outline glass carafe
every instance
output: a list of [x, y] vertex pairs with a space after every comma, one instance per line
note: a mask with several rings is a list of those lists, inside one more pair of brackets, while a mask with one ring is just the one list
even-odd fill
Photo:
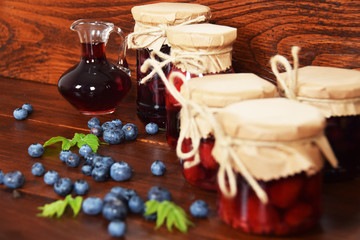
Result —
[[[124, 40], [124, 36], [120, 28], [111, 23], [91, 20], [85, 20], [81, 19], [76, 21], [71, 25], [70, 29], [78, 32], [81, 45], [81, 57], [80, 62], [69, 69], [60, 77], [58, 84], [58, 89], [62, 96], [83, 114], [88, 115], [93, 115], [110, 114], [114, 112], [115, 108], [131, 88], [130, 72], [125, 58], [126, 44]], [[113, 32], [119, 34], [121, 39], [118, 62], [117, 64], [113, 64], [108, 61], [105, 54], [105, 49], [109, 36]]]

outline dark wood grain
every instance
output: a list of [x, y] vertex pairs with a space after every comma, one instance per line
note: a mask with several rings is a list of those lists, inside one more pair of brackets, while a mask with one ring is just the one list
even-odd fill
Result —
[[[270, 71], [269, 62], [270, 57], [278, 53], [289, 57], [290, 47], [296, 45], [302, 47], [300, 65], [321, 65], [360, 69], [360, 43], [358, 39], [360, 35], [360, 2], [356, 0], [302, 0], [298, 1], [276, 0], [269, 1], [261, 0], [226, 0], [222, 1], [206, 0], [190, 1], [186, 0], [182, 2], [192, 2], [207, 5], [211, 8], [213, 14], [212, 23], [231, 26], [238, 29], [237, 39], [234, 45], [233, 64], [236, 72], [252, 72], [268, 79], [275, 79]], [[89, 18], [113, 22], [124, 30], [126, 34], [132, 31], [134, 23], [130, 10], [133, 6], [155, 2], [134, 0], [125, 1], [83, 0], [48, 1], [44, 0], [2, 0], [0, 6], [0, 75], [12, 78], [17, 78], [56, 84], [62, 73], [78, 61], [80, 54], [79, 41], [76, 33], [69, 30], [69, 26], [74, 20], [82, 18]], [[108, 57], [116, 60], [116, 39], [111, 39], [107, 51]], [[128, 54], [128, 60], [134, 75], [135, 61], [134, 51], [130, 50]]]
[[[25, 174], [26, 184], [19, 190], [20, 197], [14, 198], [12, 191], [0, 184], [0, 240], [57, 239], [62, 240], [69, 239], [111, 239], [107, 231], [108, 221], [101, 216], [89, 216], [81, 212], [77, 218], [73, 218], [71, 211], [66, 212], [65, 216], [59, 219], [48, 219], [36, 217], [38, 212], [37, 207], [61, 198], [54, 193], [52, 187], [45, 185], [42, 178], [33, 176], [30, 169], [33, 163], [39, 161], [43, 163], [47, 170], [57, 170], [61, 176], [70, 178], [74, 180], [82, 178], [87, 180], [91, 186], [88, 196], [96, 196], [103, 197], [113, 186], [120, 186], [135, 189], [142, 197], [146, 198], [147, 191], [153, 186], [157, 185], [170, 189], [174, 201], [185, 209], [189, 213], [189, 206], [196, 199], [203, 199], [210, 205], [210, 214], [208, 219], [190, 219], [197, 225], [185, 235], [177, 231], [170, 233], [164, 228], [154, 230], [155, 223], [145, 221], [141, 216], [130, 214], [126, 220], [127, 228], [126, 239], [196, 239], [233, 240], [237, 239], [256, 240], [269, 239], [265, 237], [248, 235], [234, 229], [222, 222], [216, 214], [216, 193], [202, 190], [187, 183], [182, 176], [181, 167], [174, 151], [167, 146], [164, 132], [152, 136], [145, 133], [144, 127], [135, 116], [136, 109], [134, 99], [135, 91], [131, 92], [117, 109], [114, 114], [100, 117], [102, 122], [113, 119], [118, 118], [126, 122], [135, 122], [139, 127], [139, 136], [136, 141], [117, 145], [101, 146], [99, 150], [101, 154], [111, 156], [117, 161], [126, 161], [134, 168], [134, 175], [130, 181], [120, 183], [112, 181], [101, 183], [96, 182], [90, 177], [86, 177], [80, 172], [80, 168], [68, 168], [59, 158], [60, 146], [48, 147], [41, 158], [31, 158], [27, 153], [27, 149], [30, 144], [37, 142], [41, 143], [54, 136], [63, 136], [71, 138], [75, 132], [88, 133], [87, 124], [88, 117], [80, 114], [59, 95], [56, 86], [28, 81], [24, 81], [0, 77], [0, 167], [4, 172], [19, 170]], [[360, 178], [353, 181], [325, 185], [323, 194], [324, 204], [324, 212], [320, 222], [315, 228], [304, 234], [287, 238], [270, 238], [276, 240], [358, 240], [360, 236], [360, 195], [358, 190], [360, 186]], [[12, 115], [12, 110], [26, 102], [30, 102], [34, 107], [34, 111], [30, 117], [23, 121], [15, 120]], [[150, 171], [150, 164], [157, 159], [164, 161], [167, 167], [166, 176], [159, 177], [153, 176]]]

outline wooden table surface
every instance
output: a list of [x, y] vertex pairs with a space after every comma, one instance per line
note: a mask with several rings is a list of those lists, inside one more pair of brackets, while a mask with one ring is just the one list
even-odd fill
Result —
[[[54, 193], [53, 188], [45, 184], [42, 177], [36, 177], [31, 174], [31, 165], [38, 161], [42, 162], [47, 170], [57, 170], [62, 177], [68, 177], [73, 180], [84, 179], [88, 181], [90, 185], [88, 196], [96, 196], [103, 197], [113, 186], [120, 186], [135, 189], [144, 199], [150, 187], [157, 185], [167, 188], [171, 191], [174, 202], [181, 206], [189, 213], [189, 206], [196, 199], [204, 199], [209, 205], [211, 210], [208, 219], [190, 219], [195, 223], [195, 227], [191, 227], [186, 235], [176, 230], [171, 233], [164, 227], [154, 230], [155, 223], [146, 221], [140, 216], [131, 214], [126, 218], [127, 230], [125, 239], [239, 239], [254, 240], [269, 239], [269, 237], [254, 236], [242, 233], [223, 223], [216, 214], [216, 193], [202, 190], [187, 183], [182, 176], [179, 162], [174, 151], [168, 147], [163, 132], [153, 136], [147, 135], [144, 130], [144, 126], [138, 119], [136, 115], [135, 96], [135, 89], [133, 85], [131, 92], [122, 102], [114, 114], [98, 117], [103, 122], [117, 118], [126, 123], [135, 123], [139, 128], [139, 135], [137, 141], [125, 143], [119, 145], [101, 146], [99, 150], [100, 154], [111, 156], [117, 161], [127, 161], [133, 168], [134, 174], [130, 181], [120, 183], [111, 180], [101, 183], [96, 182], [90, 177], [84, 176], [79, 168], [70, 168], [58, 159], [60, 147], [48, 147], [42, 157], [37, 159], [30, 157], [27, 152], [28, 146], [33, 143], [43, 143], [50, 138], [56, 136], [73, 137], [74, 133], [88, 133], [87, 122], [91, 117], [81, 115], [59, 95], [56, 86], [26, 81], [17, 80], [0, 77], [0, 168], [4, 173], [18, 169], [25, 175], [26, 181], [23, 187], [19, 189], [20, 197], [15, 197], [12, 191], [0, 185], [0, 240], [31, 239], [80, 239], [112, 239], [107, 230], [108, 221], [100, 215], [96, 216], [88, 216], [82, 212], [74, 219], [70, 210], [60, 219], [41, 218], [36, 216], [38, 212], [37, 207], [61, 198]], [[312, 230], [302, 235], [278, 239], [335, 240], [360, 240], [360, 178], [352, 181], [333, 184], [325, 184], [323, 193], [324, 205], [323, 216], [319, 224]], [[15, 120], [12, 114], [14, 109], [27, 102], [33, 105], [34, 111], [28, 119], [21, 121]], [[151, 162], [158, 159], [164, 161], [167, 167], [165, 176], [157, 177], [152, 175], [150, 169]]]

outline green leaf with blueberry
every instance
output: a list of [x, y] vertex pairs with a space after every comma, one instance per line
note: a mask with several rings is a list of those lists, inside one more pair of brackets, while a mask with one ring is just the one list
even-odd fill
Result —
[[81, 196], [77, 196], [76, 198], [72, 198], [70, 194], [66, 196], [64, 200], [58, 200], [53, 202], [49, 204], [46, 204], [37, 208], [43, 212], [37, 214], [38, 217], [47, 217], [52, 218], [54, 217], [59, 218], [64, 214], [65, 210], [68, 205], [72, 208], [74, 215], [74, 217], [76, 217], [81, 209], [81, 206], [83, 199]]
[[96, 153], [100, 144], [104, 144], [102, 143], [101, 143], [98, 137], [92, 134], [87, 134], [87, 135], [80, 133], [75, 133], [73, 138], [72, 139], [68, 139], [64, 137], [58, 136], [59, 137], [54, 137], [45, 142], [43, 146], [44, 147], [60, 142], [62, 142], [62, 150], [68, 150], [72, 147], [76, 145], [77, 145], [79, 149], [81, 146], [86, 144], [91, 148], [94, 153]]
[[166, 226], [169, 231], [172, 232], [172, 227], [175, 226], [180, 232], [186, 233], [188, 229], [188, 226], [195, 226], [189, 219], [186, 213], [182, 208], [171, 201], [165, 201], [159, 202], [155, 200], [150, 200], [145, 202], [146, 208], [145, 216], [150, 215], [156, 213], [157, 217], [155, 229], [159, 228], [166, 222]]

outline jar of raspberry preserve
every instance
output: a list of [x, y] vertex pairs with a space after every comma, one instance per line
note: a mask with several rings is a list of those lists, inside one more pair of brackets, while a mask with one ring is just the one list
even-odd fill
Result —
[[[183, 174], [186, 180], [190, 183], [201, 188], [209, 190], [217, 190], [217, 176], [218, 164], [213, 157], [211, 153], [215, 142], [213, 130], [206, 117], [196, 113], [185, 105], [180, 112], [180, 136], [177, 148], [178, 156], [182, 158]], [[193, 78], [181, 86], [181, 93], [186, 99], [202, 106], [207, 106], [215, 113], [228, 105], [248, 99], [269, 98], [278, 96], [277, 90], [275, 85], [251, 73], [236, 73], [232, 74], [222, 74], [210, 75], [199, 78]], [[185, 155], [191, 151], [195, 151], [190, 157]], [[183, 114], [187, 109], [190, 113]], [[197, 141], [200, 144], [192, 144]], [[190, 128], [189, 124], [195, 125]], [[195, 156], [199, 157], [195, 160]]]
[[324, 116], [314, 107], [284, 98], [268, 98], [264, 99], [247, 100], [230, 105], [217, 113], [215, 117], [226, 137], [215, 133], [216, 140], [213, 152], [214, 157], [219, 162], [218, 179], [219, 188], [218, 197], [218, 213], [221, 219], [232, 227], [252, 234], [282, 236], [304, 232], [314, 226], [318, 221], [321, 215], [322, 195], [322, 170], [324, 162], [324, 156], [336, 167], [337, 161], [324, 134], [325, 122]]
[[[295, 75], [298, 79], [294, 79], [293, 75], [289, 76], [286, 72], [279, 74], [275, 65], [272, 70], [277, 74], [278, 85], [280, 90], [284, 96], [316, 107], [326, 116], [327, 123], [325, 132], [339, 162], [338, 168], [334, 169], [327, 164], [324, 169], [325, 182], [335, 182], [339, 181], [350, 180], [360, 175], [360, 150], [359, 146], [360, 142], [360, 71], [355, 70], [320, 66], [308, 66], [300, 68], [294, 66]], [[288, 87], [288, 84], [294, 84], [293, 90]], [[278, 63], [277, 62], [278, 57], [274, 57], [274, 64]], [[297, 59], [297, 53], [293, 56]]]
[[[172, 47], [171, 51], [172, 67], [168, 77], [174, 72], [181, 72], [186, 78], [184, 79], [188, 80], [194, 77], [201, 77], [205, 75], [210, 75], [224, 73], [233, 73], [232, 64], [232, 46], [237, 36], [237, 29], [226, 26], [206, 23], [181, 26], [175, 26], [166, 30], [168, 41]], [[167, 90], [165, 99], [167, 115], [166, 131], [166, 135], [168, 143], [172, 148], [176, 147], [178, 136], [179, 138], [179, 128], [180, 124], [178, 116], [181, 108], [179, 104]], [[175, 77], [174, 82], [175, 87], [179, 90], [184, 80]]]
[[[156, 73], [151, 80], [144, 84], [138, 84], [149, 72], [143, 73], [140, 71], [140, 67], [149, 56], [152, 51], [161, 51], [162, 53], [169, 54], [171, 48], [166, 38], [165, 29], [170, 26], [178, 25], [179, 24], [183, 25], [207, 21], [211, 16], [210, 8], [199, 4], [162, 2], [158, 3], [136, 6], [131, 9], [132, 14], [135, 21], [134, 32], [128, 35], [128, 47], [131, 49], [136, 49], [137, 65], [137, 116], [145, 123], [154, 122], [158, 124], [160, 128], [165, 129], [166, 118], [165, 97], [165, 86]], [[163, 67], [163, 71], [167, 74], [170, 70], [170, 64]]]

